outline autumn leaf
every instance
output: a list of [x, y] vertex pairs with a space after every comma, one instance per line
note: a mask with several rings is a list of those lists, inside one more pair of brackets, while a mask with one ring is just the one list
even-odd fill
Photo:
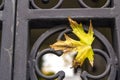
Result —
[[91, 20], [90, 23], [89, 29], [87, 33], [85, 32], [81, 23], [79, 24], [75, 21], [73, 20], [69, 17], [68, 19], [70, 23], [70, 25], [72, 29], [72, 32], [81, 40], [75, 40], [71, 38], [65, 34], [64, 33], [65, 39], [65, 41], [61, 40], [59, 40], [55, 43], [49, 46], [55, 50], [62, 50], [64, 54], [70, 54], [72, 52], [76, 52], [77, 54], [73, 61], [73, 67], [75, 67], [82, 66], [82, 65], [86, 58], [88, 58], [88, 59], [92, 67], [93, 65], [94, 59], [93, 55], [94, 57], [94, 53], [92, 49], [91, 44], [92, 44], [94, 39], [93, 35], [94, 35], [92, 24]]

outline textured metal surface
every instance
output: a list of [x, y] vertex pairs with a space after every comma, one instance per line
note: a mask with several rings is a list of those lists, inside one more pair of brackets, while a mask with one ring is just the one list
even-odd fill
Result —
[[13, 55], [14, 39], [14, 35], [15, 19], [15, 5], [16, 1], [14, 0], [2, 0], [2, 2], [0, 6], [0, 19], [2, 23], [1, 27], [2, 27], [1, 31], [2, 31], [1, 43], [0, 58], [0, 80], [12, 80], [13, 66]]
[[[84, 1], [85, 0], [78, 0], [81, 5], [86, 8], [91, 8], [91, 7], [87, 5]], [[102, 6], [100, 7], [103, 8], [109, 6], [110, 2], [110, 0], [107, 0], [105, 4]], [[97, 3], [97, 1], [100, 1], [98, 0], [90, 0]]]
[[[40, 48], [42, 43], [52, 35], [53, 35], [58, 32], [62, 30], [63, 31], [59, 34], [58, 39], [58, 40], [61, 39], [61, 38], [65, 32], [66, 33], [71, 32], [71, 29], [67, 28], [63, 26], [57, 26], [57, 29], [56, 27], [49, 30], [42, 34], [38, 39], [33, 46], [32, 51], [31, 49], [30, 60], [29, 64], [30, 68], [30, 74], [31, 80], [37, 80], [37, 78], [35, 74], [37, 71], [37, 74], [41, 77], [45, 78], [46, 79], [56, 79], [58, 77], [59, 79], [57, 80], [64, 80], [62, 79], [65, 75], [59, 75], [59, 71], [56, 75], [52, 76], [46, 76], [43, 74], [42, 73], [39, 69], [38, 66], [39, 59], [41, 59], [43, 55], [48, 54], [46, 53], [50, 53], [60, 56], [63, 54], [59, 52], [58, 53], [55, 51], [51, 49], [45, 49], [38, 54], [37, 53], [38, 49]], [[81, 73], [81, 78], [82, 76], [83, 80], [88, 80], [88, 78], [95, 79], [100, 79], [104, 77], [109, 74], [108, 79], [109, 80], [115, 80], [116, 76], [116, 70], [117, 62], [117, 58], [115, 57], [115, 53], [111, 45], [107, 39], [100, 33], [98, 31], [94, 30], [95, 33], [95, 37], [98, 38], [107, 49], [108, 54], [107, 52], [106, 54], [106, 52], [99, 49], [94, 49], [94, 52], [99, 55], [103, 57], [106, 61], [107, 65], [106, 63], [106, 70], [101, 74], [96, 76], [94, 75], [89, 74], [88, 72], [84, 71]], [[64, 74], [64, 72], [62, 73]], [[60, 76], [61, 78], [59, 78]]]
[[[56, 74], [51, 76], [47, 76], [42, 73], [39, 69], [38, 64], [39, 60], [46, 54], [49, 53], [57, 55], [59, 58], [62, 54], [63, 53], [60, 51], [55, 51], [49, 48], [42, 50], [39, 55], [38, 53], [38, 49], [42, 46], [42, 44], [46, 39], [52, 35], [56, 34], [57, 32], [61, 32], [58, 37], [57, 39], [61, 39], [62, 38], [64, 33], [68, 33], [71, 32], [71, 28], [65, 27], [67, 25], [66, 20], [67, 22], [67, 17], [70, 16], [75, 19], [82, 22], [87, 23], [88, 19], [92, 19], [94, 23], [95, 21], [97, 26], [106, 24], [110, 25], [111, 32], [112, 38], [112, 45], [103, 34], [96, 30], [94, 30], [95, 32], [95, 36], [101, 43], [105, 48], [106, 49], [105, 51], [100, 49], [94, 49], [95, 54], [99, 55], [100, 56], [106, 61], [106, 68], [104, 72], [98, 75], [93, 75], [87, 72], [88, 71], [83, 71], [80, 76], [81, 76], [83, 80], [88, 80], [89, 78], [93, 80], [99, 80], [108, 75], [107, 80], [120, 80], [119, 75], [120, 77], [120, 42], [119, 44], [120, 38], [120, 29], [119, 25], [120, 21], [120, 0], [106, 0], [106, 2], [101, 6], [91, 6], [86, 3], [85, 0], [76, 0], [78, 4], [77, 3], [78, 6], [73, 8], [70, 6], [66, 8], [62, 7], [64, 3], [64, 0], [56, 0], [55, 4], [54, 5], [51, 1], [53, 0], [2, 0], [2, 2], [0, 6], [0, 21], [2, 28], [1, 46], [0, 55], [0, 80], [38, 80], [38, 77], [41, 77], [47, 80], [53, 80], [56, 78], [59, 80], [64, 80], [65, 75], [64, 71], [60, 71]], [[30, 27], [32, 23], [31, 21], [38, 23], [32, 25], [38, 25], [37, 29], [44, 28], [46, 27], [39, 26], [39, 24], [41, 25], [46, 21], [49, 23], [53, 23], [51, 24], [45, 24], [48, 28], [55, 27], [51, 29], [50, 29], [41, 35], [37, 40], [32, 47], [31, 51], [29, 47], [30, 42], [29, 37], [30, 35], [29, 30], [31, 29]], [[94, 4], [98, 4], [101, 0], [88, 0], [90, 1]], [[52, 6], [47, 6], [50, 2]], [[35, 2], [38, 1], [39, 3]]]
[[[63, 1], [64, 0], [59, 0], [59, 2], [53, 7], [50, 9], [54, 9], [60, 7]], [[34, 8], [39, 9], [41, 8], [36, 5], [34, 0], [30, 0], [32, 5], [33, 5]], [[46, 3], [44, 2], [46, 1], [42, 0], [43, 3]], [[48, 0], [48, 1], [49, 1], [50, 0]]]
[[[16, 39], [15, 58], [15, 63], [18, 65], [15, 65], [14, 78], [14, 80], [25, 80], [28, 78], [30, 78], [30, 80], [38, 80], [37, 76], [52, 80], [56, 78], [58, 78], [58, 80], [62, 80], [63, 79], [65, 75], [63, 71], [61, 73], [61, 71], [56, 74], [52, 76], [47, 76], [43, 74], [42, 73], [39, 69], [38, 66], [38, 60], [44, 55], [50, 52], [57, 55], [59, 54], [55, 51], [50, 49], [45, 49], [39, 53], [41, 53], [42, 54], [37, 54], [38, 50], [41, 46], [41, 45], [47, 38], [48, 37], [54, 34], [59, 31], [63, 31], [58, 38], [59, 40], [63, 34], [70, 31], [70, 29], [58, 25], [54, 28], [49, 30], [41, 35], [34, 44], [32, 48], [32, 50], [30, 50], [30, 55], [29, 53], [27, 47], [28, 49], [28, 44], [26, 40], [28, 40], [28, 24], [29, 20], [33, 20], [37, 19], [42, 20], [53, 20], [55, 21], [64, 20], [62, 21], [66, 20], [67, 17], [70, 16], [73, 18], [81, 20], [96, 19], [102, 20], [107, 19], [106, 21], [110, 19], [114, 20], [113, 25], [115, 23], [114, 27], [111, 27], [115, 29], [112, 29], [115, 35], [113, 39], [113, 47], [111, 45], [109, 42], [102, 34], [95, 30], [95, 34], [96, 38], [98, 38], [105, 47], [107, 51], [108, 52], [97, 49], [93, 49], [96, 53], [104, 58], [107, 64], [106, 67], [105, 71], [102, 74], [98, 75], [92, 75], [85, 71], [82, 72], [81, 76], [83, 79], [84, 80], [88, 80], [88, 78], [94, 79], [98, 79], [98, 80], [108, 75], [108, 79], [106, 80], [115, 80], [117, 74], [116, 74], [118, 69], [117, 66], [117, 59], [116, 55], [119, 55], [119, 44], [115, 44], [118, 43], [119, 37], [118, 39], [119, 33], [119, 25], [115, 25], [118, 24], [119, 20], [116, 21], [116, 19], [120, 19], [118, 17], [119, 13], [118, 9], [119, 7], [118, 0], [114, 1], [110, 0], [107, 0], [105, 4], [99, 8], [92, 8], [86, 5], [85, 4], [82, 0], [78, 0], [78, 2], [81, 6], [82, 4], [82, 8], [73, 8], [75, 9], [69, 8], [61, 8], [60, 5], [62, 4], [62, 0], [58, 0], [58, 3], [51, 8], [45, 9], [41, 9], [43, 8], [39, 6], [33, 1], [35, 0], [29, 0], [23, 1], [25, 0], [21, 0], [19, 1], [18, 2], [18, 14], [17, 20], [18, 24], [16, 24], [16, 29], [17, 29], [16, 33], [19, 35], [16, 35]], [[48, 4], [51, 1], [49, 0], [45, 3], [43, 0], [43, 4]], [[116, 47], [115, 52], [113, 48], [114, 47]], [[98, 23], [99, 26], [102, 23]], [[28, 64], [26, 63], [27, 61], [28, 59]], [[29, 65], [29, 68], [26, 67]], [[38, 27], [36, 28], [40, 28], [42, 27]], [[61, 55], [62, 55], [61, 53], [58, 57]], [[22, 59], [22, 60], [19, 59], [23, 58]], [[119, 80], [119, 78], [116, 79]], [[116, 7], [111, 7], [114, 6]], [[23, 35], [24, 33], [24, 37]], [[27, 71], [28, 69], [28, 73]]]

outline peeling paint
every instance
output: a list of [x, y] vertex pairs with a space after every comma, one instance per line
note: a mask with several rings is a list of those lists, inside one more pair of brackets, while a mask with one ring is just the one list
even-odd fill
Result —
[[8, 48], [4, 48], [4, 50], [8, 52], [10, 54], [12, 54], [13, 48], [12, 44], [10, 47], [11, 48], [6, 49]]
[[16, 26], [20, 25], [19, 24], [19, 21], [18, 20]]

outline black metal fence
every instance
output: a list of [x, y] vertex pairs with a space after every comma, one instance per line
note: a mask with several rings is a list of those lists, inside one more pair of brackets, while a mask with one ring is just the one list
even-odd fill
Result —
[[[104, 76], [106, 80], [119, 80], [120, 72], [120, 66], [119, 62], [120, 54], [120, 45], [119, 41], [120, 37], [120, 30], [119, 26], [120, 20], [120, 10], [119, 12], [120, 6], [120, 0], [52, 0], [1, 0], [0, 11], [0, 20], [1, 38], [1, 42], [0, 63], [0, 80], [39, 80], [39, 76], [45, 79], [46, 80], [56, 80], [54, 79], [63, 80], [65, 76], [65, 75], [64, 71], [60, 71], [57, 73], [51, 76], [44, 75], [41, 71], [39, 67], [39, 63], [41, 59], [44, 55], [49, 53], [57, 55], [58, 57], [64, 54], [60, 51], [53, 51], [55, 50], [49, 48], [49, 46], [46, 47], [41, 49], [41, 48], [44, 44], [44, 41], [48, 40], [51, 36], [57, 34], [56, 40], [57, 39], [61, 39], [64, 33], [68, 33], [72, 31], [71, 30], [68, 26], [69, 26], [67, 19], [68, 16], [72, 16], [70, 17], [80, 22], [82, 22], [86, 27], [88, 24], [90, 18], [93, 22], [93, 23], [95, 30], [94, 29], [96, 39], [101, 43], [99, 44], [93, 44], [98, 46], [94, 49], [95, 54], [101, 56], [105, 61], [106, 62], [105, 69], [101, 74], [95, 75], [92, 74], [86, 70], [82, 71], [80, 76], [81, 76], [83, 80], [103, 80]], [[31, 31], [34, 29], [49, 29], [45, 32], [40, 33], [44, 33], [38, 37], [37, 40], [32, 43], [31, 42]], [[105, 27], [107, 27], [107, 29], [111, 32], [106, 32]], [[105, 36], [105, 34], [109, 35], [110, 37]], [[102, 49], [98, 47], [102, 45]], [[99, 31], [99, 29], [100, 28], [103, 30]], [[39, 50], [39, 55], [38, 53]]]

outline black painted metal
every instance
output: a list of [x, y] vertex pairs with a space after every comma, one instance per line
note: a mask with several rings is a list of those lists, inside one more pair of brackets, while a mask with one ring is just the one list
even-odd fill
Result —
[[[60, 37], [62, 37], [64, 33], [68, 33], [71, 32], [71, 29], [66, 29], [68, 28], [64, 27], [66, 25], [62, 26], [56, 26], [59, 28], [54, 27], [56, 28], [53, 28], [46, 32], [38, 38], [38, 39], [33, 46], [30, 57], [30, 63], [29, 61], [30, 70], [30, 74], [31, 72], [30, 76], [32, 80], [37, 80], [37, 79], [36, 75], [32, 75], [35, 74], [36, 71], [37, 73], [40, 77], [42, 77], [46, 79], [51, 79], [55, 78], [53, 79], [57, 78], [57, 76], [59, 77], [60, 76], [61, 78], [57, 80], [62, 80], [63, 76], [60, 75], [58, 76], [58, 74], [57, 74], [53, 76], [46, 76], [42, 74], [42, 71], [41, 73], [38, 67], [38, 62], [41, 57], [42, 59], [42, 56], [48, 53], [52, 53], [57, 55], [60, 53], [56, 53], [54, 50], [50, 49], [46, 49], [42, 51], [38, 54], [37, 53], [40, 46], [41, 48], [41, 45], [46, 39], [52, 35], [53, 35], [58, 32], [62, 30], [63, 30], [59, 36], [58, 35], [58, 40], [62, 38]], [[81, 78], [82, 76], [83, 80], [88, 80], [88, 78], [96, 79], [100, 79], [104, 77], [108, 74], [109, 74], [108, 80], [115, 80], [116, 76], [116, 70], [117, 62], [117, 58], [115, 57], [115, 53], [111, 45], [108, 41], [102, 34], [95, 30], [94, 30], [96, 38], [98, 38], [103, 44], [107, 49], [108, 53], [107, 53], [103, 51], [98, 49], [94, 49], [94, 52], [104, 57], [107, 63], [106, 65], [106, 69], [102, 74], [95, 76], [90, 74], [85, 71], [81, 73]], [[58, 55], [60, 56], [63, 54]]]
[[14, 35], [15, 19], [15, 12], [16, 0], [2, 0], [2, 4], [0, 6], [0, 10], [1, 8], [0, 13], [0, 20], [2, 23], [2, 27], [1, 25], [2, 29], [2, 33], [1, 42], [0, 59], [0, 80], [12, 80], [13, 66], [13, 56], [14, 40]]
[[[63, 1], [64, 0], [59, 0], [59, 2], [53, 7], [50, 9], [54, 9], [60, 7]], [[41, 8], [36, 5], [34, 0], [30, 0], [32, 4], [33, 7], [37, 9], [37, 8], [39, 9]], [[45, 1], [48, 2], [50, 0], [46, 1], [47, 0], [43, 0], [41, 1], [45, 3]]]
[[[84, 1], [85, 0], [78, 0], [81, 5], [86, 8], [91, 8], [91, 7], [87, 5]], [[102, 6], [100, 7], [103, 8], [109, 6], [110, 2], [110, 0], [107, 0], [105, 4]], [[96, 2], [96, 4], [98, 0], [90, 0]]]
[[[64, 71], [60, 71], [56, 74], [52, 76], [47, 76], [43, 74], [42, 73], [39, 69], [38, 66], [38, 62], [45, 54], [50, 53], [57, 55], [58, 57], [62, 55], [62, 51], [55, 51], [49, 48], [42, 50], [38, 55], [38, 50], [41, 46], [44, 41], [45, 40], [52, 35], [58, 32], [61, 32], [58, 37], [57, 39], [61, 39], [64, 33], [68, 33], [72, 30], [68, 28], [64, 22], [65, 21], [66, 21], [68, 16], [70, 16], [75, 19], [86, 22], [88, 19], [99, 20], [104, 20], [108, 21], [112, 19], [114, 26], [113, 24], [111, 28], [113, 32], [113, 45], [111, 45], [107, 39], [99, 32], [97, 30], [93, 30], [95, 31], [95, 36], [105, 47], [107, 51], [105, 51], [98, 49], [94, 49], [94, 52], [104, 58], [107, 64], [106, 65], [106, 69], [102, 74], [98, 75], [92, 75], [87, 72], [88, 71], [84, 71], [80, 74], [83, 80], [88, 80], [89, 78], [98, 80], [106, 76], [107, 75], [108, 76], [108, 80], [120, 80], [119, 75], [120, 77], [120, 42], [119, 44], [120, 38], [120, 29], [119, 25], [120, 21], [120, 10], [119, 12], [120, 6], [120, 0], [107, 0], [105, 4], [102, 7], [98, 8], [92, 8], [86, 4], [83, 0], [77, 0], [81, 7], [82, 8], [61, 8], [61, 6], [64, 1], [62, 0], [58, 0], [58, 3], [51, 8], [47, 9], [42, 9], [40, 6], [36, 5], [35, 0], [3, 0], [2, 4], [0, 6], [0, 20], [2, 23], [2, 32], [1, 43], [0, 64], [0, 80], [38, 80], [37, 76], [42, 77], [48, 80], [52, 80], [56, 78], [59, 80], [64, 80], [62, 79], [66, 76], [65, 75]], [[53, 28], [42, 34], [37, 40], [34, 44], [31, 50], [29, 50], [29, 28], [30, 30], [29, 22], [32, 20], [38, 20], [59, 21], [57, 22], [62, 21], [64, 25], [57, 24], [52, 26]], [[41, 0], [43, 4], [49, 4], [50, 0]], [[98, 2], [95, 0], [90, 0], [96, 3]], [[98, 23], [98, 25], [102, 24], [103, 23]], [[44, 28], [42, 27], [36, 27], [39, 28]], [[41, 21], [40, 24], [42, 24]], [[52, 27], [47, 27], [50, 28]]]

